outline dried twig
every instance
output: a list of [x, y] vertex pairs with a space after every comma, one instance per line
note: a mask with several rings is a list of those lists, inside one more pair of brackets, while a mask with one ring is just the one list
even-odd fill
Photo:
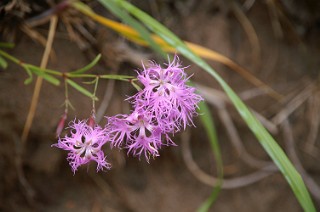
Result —
[[260, 67], [261, 61], [261, 49], [258, 37], [256, 32], [252, 24], [248, 18], [235, 1], [231, 1], [231, 9], [235, 16], [238, 20], [247, 35], [252, 48], [252, 61], [254, 61], [256, 65], [256, 68]]
[[[37, 77], [37, 78], [32, 98], [30, 107], [25, 125], [21, 137], [21, 141], [23, 145], [26, 141], [31, 127], [36, 110], [38, 102], [40, 92], [42, 85], [43, 78], [41, 77]], [[46, 47], [41, 61], [40, 68], [44, 69], [47, 65], [54, 37], [58, 20], [57, 16], [52, 16], [51, 19], [50, 24], [50, 28], [47, 41]]]
[[315, 83], [311, 83], [297, 95], [289, 102], [288, 103], [286, 107], [285, 107], [272, 118], [272, 122], [277, 125], [278, 125], [283, 122], [286, 118], [304, 103], [312, 94], [315, 87]]
[[315, 143], [316, 145], [317, 136], [319, 131], [320, 121], [320, 93], [319, 91], [314, 94], [314, 95], [310, 97], [308, 102], [309, 104], [309, 118], [310, 122], [309, 126], [310, 128], [309, 133], [307, 137], [307, 139], [305, 143], [305, 150], [310, 154], [315, 157], [319, 156], [319, 149], [316, 148]]
[[284, 34], [282, 29], [281, 24], [279, 20], [279, 16], [277, 11], [277, 7], [274, 2], [273, 0], [267, 0], [266, 2], [270, 17], [273, 30], [275, 37], [281, 39], [283, 38], [283, 34]]
[[30, 205], [35, 206], [36, 204], [35, 199], [34, 199], [36, 194], [35, 190], [33, 188], [26, 178], [24, 173], [22, 165], [23, 163], [22, 161], [23, 145], [21, 145], [21, 141], [19, 137], [16, 133], [12, 132], [12, 136], [15, 144], [16, 153], [15, 160], [15, 165], [19, 181], [20, 184], [25, 192], [25, 196], [27, 200], [27, 201]]
[[251, 166], [258, 168], [269, 166], [268, 167], [273, 170], [277, 170], [276, 166], [271, 162], [263, 161], [252, 156], [247, 152], [242, 143], [241, 139], [237, 130], [231, 118], [226, 109], [227, 108], [218, 108], [218, 114], [223, 124], [227, 131], [227, 135], [232, 143], [233, 145], [236, 149], [239, 155], [244, 161], [245, 162]]
[[[198, 166], [193, 159], [190, 148], [190, 136], [191, 135], [186, 132], [182, 134], [182, 148], [183, 158], [186, 165], [189, 170], [198, 180], [207, 185], [211, 186], [215, 186], [218, 181], [218, 179], [206, 173], [202, 170]], [[272, 166], [266, 166], [261, 169], [251, 174], [246, 175], [241, 177], [237, 177], [232, 179], [223, 179], [222, 189], [232, 189], [246, 186], [252, 184], [261, 180], [269, 176], [275, 172], [275, 170], [270, 171], [271, 167]]]
[[[211, 104], [215, 106], [218, 110], [218, 115], [223, 124], [227, 131], [227, 135], [232, 143], [236, 149], [240, 157], [246, 162], [250, 165], [254, 166], [255, 167], [259, 167], [267, 165], [267, 164], [270, 165], [269, 162], [259, 160], [250, 155], [245, 149], [243, 145], [238, 132], [226, 108], [226, 103], [228, 102], [226, 98], [227, 97], [223, 97], [223, 93], [213, 89], [209, 88], [210, 90], [209, 92], [208, 88], [203, 87], [205, 86], [199, 86], [197, 85], [199, 91], [206, 100]], [[273, 127], [273, 125], [268, 124], [269, 128], [270, 128], [274, 129], [271, 131], [277, 131], [276, 127]], [[267, 123], [267, 119], [263, 118], [264, 122]], [[260, 115], [259, 119], [262, 119], [263, 116]]]
[[45, 47], [47, 42], [45, 36], [44, 38], [41, 34], [34, 30], [30, 27], [27, 25], [22, 25], [21, 28], [21, 30], [25, 33], [31, 38], [42, 45], [43, 46]]
[[246, 0], [243, 4], [242, 6], [246, 12], [247, 11], [250, 10], [253, 6], [255, 2], [255, 0]]
[[[221, 91], [205, 86], [199, 84], [195, 84], [197, 89], [206, 100], [207, 102], [216, 106], [217, 107], [222, 106], [222, 104], [229, 104], [231, 103], [228, 97]], [[255, 115], [264, 126], [265, 127], [272, 133], [277, 133], [278, 130], [276, 125], [270, 121], [268, 120], [259, 113], [250, 108], [251, 112]], [[250, 99], [247, 95], [247, 100]], [[255, 97], [257, 96], [252, 96]]]
[[313, 195], [313, 196], [319, 200], [320, 200], [320, 186], [311, 177], [304, 168], [296, 152], [295, 147], [295, 143], [290, 123], [288, 119], [284, 119], [281, 126], [282, 126], [284, 139], [289, 157], [295, 166], [296, 168], [300, 173], [310, 191]]
[[95, 184], [102, 190], [108, 200], [109, 199], [112, 197], [117, 202], [112, 202], [112, 207], [119, 209], [117, 206], [120, 205], [124, 211], [133, 211], [131, 207], [126, 199], [124, 195], [124, 192], [119, 192], [118, 189], [117, 184], [115, 183], [112, 184], [112, 187], [100, 176], [95, 173], [88, 172], [89, 175]]
[[[36, 42], [40, 43], [43, 47], [46, 47], [47, 42], [46, 38], [41, 35], [38, 31], [34, 30], [29, 26], [25, 24], [26, 25], [22, 25], [20, 28], [23, 32]], [[50, 56], [51, 60], [55, 61], [56, 59], [56, 54], [53, 48], [52, 47], [50, 54]]]
[[[17, 154], [15, 159], [15, 163], [19, 180], [20, 183], [26, 192], [26, 197], [28, 201], [31, 205], [35, 206], [35, 202], [34, 199], [35, 195], [35, 191], [25, 177], [24, 172], [22, 167], [23, 163], [22, 158], [24, 147], [30, 130], [36, 109], [37, 104], [42, 82], [42, 78], [38, 77], [35, 88], [30, 108], [23, 132], [20, 139], [16, 136], [14, 138], [16, 145], [16, 150]], [[47, 64], [53, 40], [55, 30], [57, 23], [57, 17], [53, 17], [51, 21], [50, 27], [50, 31], [48, 37], [46, 48], [41, 62], [41, 68], [45, 68]]]

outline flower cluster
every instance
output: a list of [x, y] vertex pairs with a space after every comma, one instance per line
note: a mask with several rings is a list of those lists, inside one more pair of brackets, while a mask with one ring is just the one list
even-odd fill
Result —
[[168, 64], [167, 68], [162, 68], [159, 64], [153, 63], [147, 68], [139, 72], [137, 78], [142, 84], [145, 87], [129, 99], [134, 108], [133, 112], [129, 115], [123, 115], [116, 117], [110, 117], [108, 120], [112, 135], [110, 139], [112, 145], [118, 147], [123, 145], [128, 149], [128, 153], [132, 152], [133, 156], [139, 156], [144, 155], [148, 162], [151, 157], [159, 156], [159, 149], [163, 146], [175, 145], [168, 135], [179, 131], [183, 126], [183, 130], [188, 125], [192, 124], [192, 118], [196, 113], [197, 103], [203, 99], [196, 93], [194, 88], [187, 85], [188, 77], [179, 63], [178, 59], [176, 56], [173, 61]]
[[69, 151], [68, 159], [73, 170], [75, 172], [79, 166], [87, 163], [92, 160], [98, 162], [97, 171], [105, 168], [109, 170], [110, 166], [105, 160], [105, 157], [101, 147], [108, 142], [112, 148], [124, 148], [128, 150], [128, 154], [140, 157], [142, 154], [148, 162], [152, 158], [159, 156], [159, 151], [162, 146], [170, 146], [176, 144], [171, 140], [170, 135], [176, 133], [190, 125], [194, 125], [192, 119], [196, 114], [197, 104], [202, 100], [201, 96], [195, 93], [195, 88], [187, 85], [189, 79], [179, 61], [177, 55], [173, 61], [168, 64], [166, 68], [162, 68], [159, 64], [151, 63], [149, 67], [144, 67], [143, 71], [138, 71], [137, 79], [143, 85], [143, 89], [139, 90], [134, 96], [127, 98], [133, 106], [132, 114], [119, 114], [111, 117], [107, 117], [107, 125], [103, 128], [96, 126], [89, 126], [83, 122], [73, 122], [71, 125], [71, 135], [61, 139], [53, 146]]

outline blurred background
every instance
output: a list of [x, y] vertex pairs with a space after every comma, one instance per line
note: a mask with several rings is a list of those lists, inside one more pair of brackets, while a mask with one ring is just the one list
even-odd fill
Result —
[[[64, 87], [43, 82], [37, 109], [27, 140], [22, 144], [21, 137], [34, 90], [35, 78], [30, 85], [23, 85], [28, 75], [18, 66], [9, 62], [9, 68], [0, 71], [0, 211], [194, 211], [209, 197], [216, 180], [216, 165], [210, 145], [198, 116], [194, 119], [196, 127], [175, 135], [173, 139], [178, 146], [163, 148], [158, 158], [148, 162], [127, 156], [126, 151], [105, 149], [112, 166], [111, 171], [96, 173], [94, 164], [82, 167], [74, 176], [66, 159], [67, 153], [50, 146], [58, 141], [54, 132], [64, 111]], [[208, 60], [209, 64], [220, 74], [254, 112], [279, 143], [302, 176], [312, 196], [316, 207], [320, 208], [320, 153], [319, 149], [320, 91], [318, 84], [320, 41], [320, 2], [316, 0], [265, 0], [261, 1], [249, 0], [161, 0], [137, 1], [129, 1], [146, 12], [170, 29], [182, 39], [218, 52], [230, 60]], [[148, 48], [140, 46], [127, 40], [113, 31], [97, 23], [72, 7], [65, 7], [63, 1], [45, 0], [5, 0], [0, 2], [0, 42], [14, 42], [15, 47], [5, 51], [22, 61], [39, 66], [45, 46], [51, 14], [58, 15], [58, 23], [48, 64], [48, 68], [65, 72], [83, 67], [101, 53], [103, 58], [91, 71], [96, 74], [113, 74], [136, 75], [135, 70], [142, 69], [142, 61], [155, 60], [161, 64], [167, 62]], [[237, 113], [214, 79], [195, 65], [181, 57], [183, 66], [188, 66], [187, 71], [210, 107], [215, 124], [224, 166], [224, 184], [221, 192], [210, 211], [303, 211], [288, 184]], [[124, 99], [136, 91], [129, 83], [109, 80], [100, 80], [98, 89], [97, 118], [101, 125], [105, 124], [104, 116], [130, 112], [130, 106]], [[89, 118], [91, 111], [91, 100], [71, 88], [69, 92], [70, 100], [76, 110], [69, 110], [68, 120]], [[96, 1], [83, 1], [100, 15], [119, 21]], [[254, 84], [257, 79], [272, 88], [278, 95], [266, 92]], [[90, 85], [81, 85], [90, 89]]]

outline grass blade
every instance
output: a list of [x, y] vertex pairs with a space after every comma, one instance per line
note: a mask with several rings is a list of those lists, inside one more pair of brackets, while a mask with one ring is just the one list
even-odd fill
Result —
[[87, 96], [92, 99], [96, 101], [99, 99], [86, 89], [79, 85], [75, 82], [69, 79], [66, 79], [66, 82], [71, 86], [86, 96]]
[[123, 21], [135, 29], [140, 35], [151, 47], [154, 51], [158, 53], [162, 56], [165, 57], [165, 54], [159, 45], [151, 38], [151, 34], [150, 33], [144, 26], [134, 19], [124, 10], [123, 10], [117, 6], [111, 1], [105, 0], [100, 0], [100, 3], [104, 5], [106, 7], [115, 15], [122, 19], [122, 21]]
[[217, 168], [218, 177], [216, 186], [213, 189], [209, 198], [199, 207], [197, 211], [199, 212], [203, 212], [208, 211], [208, 210], [215, 201], [217, 199], [218, 195], [220, 192], [223, 181], [223, 165], [221, 153], [214, 124], [210, 111], [206, 103], [204, 102], [200, 102], [199, 105], [199, 109], [200, 119], [205, 128], [205, 130], [209, 138], [210, 143], [213, 154], [216, 162]]
[[101, 57], [101, 54], [98, 54], [95, 58], [94, 60], [84, 67], [74, 71], [73, 71], [69, 73], [76, 74], [81, 74], [87, 71], [97, 64]]

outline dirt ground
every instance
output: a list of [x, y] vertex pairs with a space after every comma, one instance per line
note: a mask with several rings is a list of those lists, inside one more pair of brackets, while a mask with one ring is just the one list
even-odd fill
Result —
[[[190, 163], [185, 161], [188, 150], [192, 152], [194, 162], [210, 177], [216, 175], [214, 159], [209, 143], [199, 119], [195, 120], [196, 128], [188, 129], [187, 133], [175, 135], [174, 140], [178, 146], [162, 149], [158, 158], [148, 163], [137, 158], [127, 157], [125, 152], [107, 150], [109, 159], [113, 166], [110, 171], [96, 173], [94, 164], [81, 168], [74, 176], [70, 169], [65, 152], [50, 146], [57, 141], [54, 131], [63, 112], [64, 90], [63, 86], [56, 87], [45, 82], [42, 88], [35, 118], [26, 145], [22, 148], [20, 138], [30, 105], [35, 80], [29, 85], [23, 85], [27, 75], [19, 66], [10, 63], [8, 69], [0, 71], [0, 211], [194, 211], [206, 200], [213, 188], [199, 180], [199, 171], [190, 171]], [[258, 89], [233, 70], [218, 62], [208, 61], [243, 98], [248, 105], [267, 120], [273, 135], [302, 173], [313, 198], [315, 204], [320, 210], [320, 173], [319, 162], [320, 158], [318, 130], [320, 119], [320, 95], [318, 85], [320, 42], [320, 17], [308, 7], [287, 3], [291, 1], [257, 1], [251, 6], [244, 1], [233, 3], [222, 1], [172, 1], [168, 0], [143, 3], [137, 1], [136, 5], [150, 13], [183, 39], [212, 49], [230, 58], [284, 96], [282, 101], [276, 100]], [[258, 142], [246, 127], [230, 104], [219, 97], [216, 103], [209, 100], [215, 92], [221, 90], [213, 78], [190, 62], [182, 58], [184, 66], [190, 65], [187, 71], [194, 74], [192, 79], [198, 84], [202, 92], [211, 91], [205, 97], [212, 110], [222, 151], [226, 184], [236, 183], [233, 189], [223, 189], [210, 211], [303, 211], [288, 184], [279, 172], [267, 170], [260, 171], [270, 160]], [[48, 68], [65, 72], [85, 66], [99, 52], [103, 52], [103, 60], [94, 69], [95, 73], [115, 73], [135, 75], [134, 69], [141, 68], [140, 60], [160, 59], [147, 49], [132, 44], [99, 25], [94, 25], [90, 30], [96, 39], [94, 44], [87, 47], [79, 46], [79, 42], [71, 41], [64, 25], [61, 21], [58, 26], [53, 45], [54, 54], [49, 63]], [[97, 97], [104, 99], [105, 92], [113, 94], [108, 107], [104, 114], [109, 116], [119, 113], [127, 113], [130, 109], [128, 103], [123, 100], [135, 91], [132, 86], [122, 82], [100, 81]], [[21, 31], [17, 36], [15, 48], [7, 51], [21, 60], [39, 66], [44, 48]], [[76, 110], [68, 113], [68, 122], [76, 117], [82, 119], [88, 118], [91, 110], [91, 100], [70, 88], [70, 99]], [[239, 149], [230, 138], [230, 130], [233, 125], [237, 131], [237, 135], [244, 148], [239, 155]], [[268, 176], [246, 186], [239, 186], [250, 180], [252, 172]], [[34, 28], [45, 37], [48, 31], [48, 23]], [[225, 119], [221, 118], [221, 111], [227, 112], [233, 124], [225, 125]], [[97, 4], [90, 5], [102, 14], [112, 17]], [[248, 23], [252, 24], [255, 34], [248, 30]], [[187, 140], [190, 140], [190, 146], [186, 148]], [[278, 2], [277, 6], [268, 2]], [[100, 100], [97, 104], [98, 111], [100, 106]]]

